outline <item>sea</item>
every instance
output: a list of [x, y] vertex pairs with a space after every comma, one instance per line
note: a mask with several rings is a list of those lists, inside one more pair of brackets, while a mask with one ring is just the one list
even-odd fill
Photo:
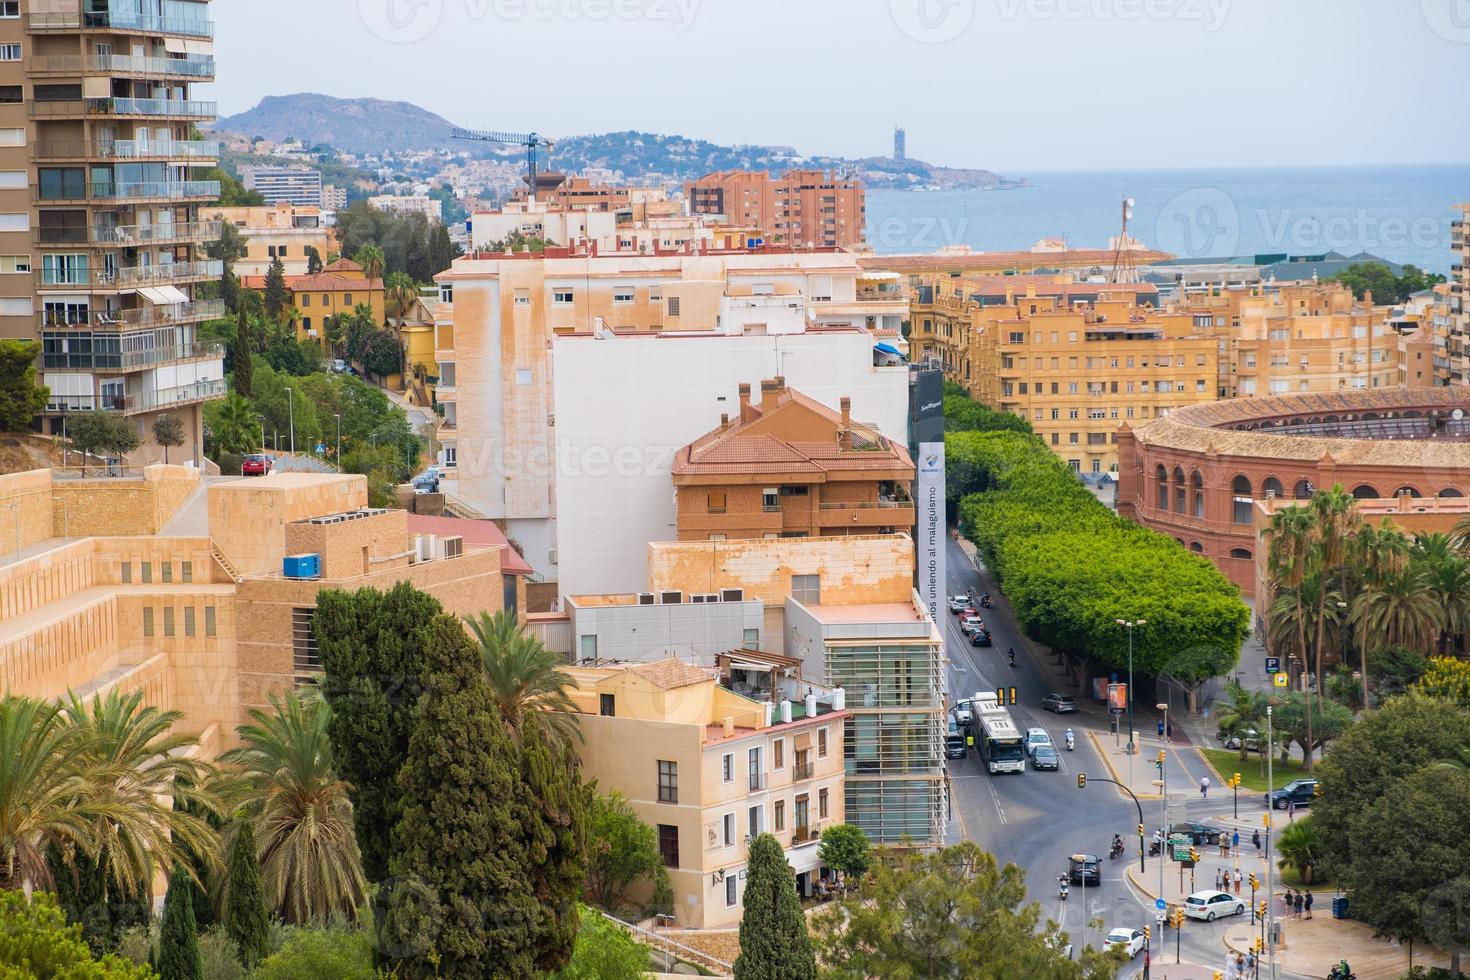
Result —
[[1029, 186], [1005, 190], [939, 191], [870, 191], [867, 196], [868, 239], [878, 254], [928, 252], [947, 245], [967, 245], [976, 251], [1025, 250], [1041, 239], [1063, 239], [1073, 248], [1105, 248], [1121, 229], [1125, 199], [1132, 199], [1129, 235], [1147, 246], [1191, 258], [1264, 254], [1317, 255], [1335, 251], [1348, 256], [1365, 252], [1399, 263], [1447, 274], [1453, 259], [1449, 246], [1453, 204], [1470, 201], [1470, 163], [1440, 165], [1010, 173], [1004, 176], [1028, 178]]

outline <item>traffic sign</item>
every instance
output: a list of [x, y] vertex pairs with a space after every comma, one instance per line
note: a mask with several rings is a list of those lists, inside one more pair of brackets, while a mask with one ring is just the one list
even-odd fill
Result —
[[1286, 674], [1282, 673], [1273, 674], [1273, 686], [1279, 688], [1284, 688], [1288, 686], [1288, 678]]
[[1269, 656], [1265, 658], [1265, 669], [1268, 674], [1276, 674], [1280, 672], [1280, 658]]
[[1167, 902], [1162, 898], [1157, 898], [1155, 904], [1155, 908], [1161, 913], [1167, 909]]
[[316, 443], [314, 451], [317, 454], [324, 454], [326, 446], [322, 443]]
[[1176, 835], [1170, 838], [1169, 842], [1173, 852], [1173, 860], [1177, 862], [1189, 862], [1192, 845], [1192, 841], [1188, 836]]

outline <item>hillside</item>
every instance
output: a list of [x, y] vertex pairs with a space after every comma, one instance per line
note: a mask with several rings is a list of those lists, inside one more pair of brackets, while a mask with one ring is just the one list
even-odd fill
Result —
[[[948, 168], [917, 160], [898, 161], [880, 157], [860, 159], [802, 154], [790, 146], [722, 145], [698, 138], [630, 131], [559, 137], [549, 163], [552, 168], [573, 174], [593, 167], [622, 172], [625, 176], [654, 175], [680, 181], [723, 169], [785, 170], [800, 166], [850, 172], [860, 175], [870, 188], [1006, 189], [1026, 184], [985, 170]], [[297, 139], [308, 145], [327, 144], [351, 154], [455, 149], [483, 156], [520, 157], [519, 148], [451, 141], [452, 122], [410, 103], [365, 99], [343, 99], [307, 93], [264, 98], [254, 109], [218, 120], [216, 130], [275, 141]]]

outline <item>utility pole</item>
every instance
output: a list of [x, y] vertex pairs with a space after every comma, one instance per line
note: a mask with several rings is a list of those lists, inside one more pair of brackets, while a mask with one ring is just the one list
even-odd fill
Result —
[[290, 431], [290, 438], [289, 442], [291, 455], [295, 456], [294, 429], [294, 397], [292, 388], [286, 386], [284, 389], [288, 396], [289, 425]]
[[1133, 631], [1135, 626], [1147, 625], [1144, 619], [1131, 620], [1117, 619], [1117, 624], [1127, 627], [1129, 644], [1128, 669], [1128, 713], [1129, 739], [1127, 750], [1130, 757], [1135, 753], [1134, 698], [1133, 651]]
[[1266, 924], [1267, 946], [1270, 958], [1270, 980], [1278, 980], [1277, 960], [1275, 956], [1274, 921], [1274, 872], [1272, 860], [1272, 829], [1271, 825], [1274, 806], [1272, 795], [1274, 791], [1274, 776], [1273, 759], [1274, 751], [1273, 728], [1273, 708], [1269, 704], [1266, 710], [1267, 732], [1267, 758], [1268, 774], [1267, 811], [1265, 816], [1266, 844], [1265, 851], [1267, 875], [1266, 902], [1267, 911]]

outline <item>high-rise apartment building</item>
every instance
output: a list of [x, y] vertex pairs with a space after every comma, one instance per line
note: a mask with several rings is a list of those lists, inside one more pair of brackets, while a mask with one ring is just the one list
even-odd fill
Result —
[[323, 184], [321, 171], [315, 168], [297, 165], [293, 166], [267, 166], [241, 167], [241, 173], [245, 189], [259, 192], [267, 204], [287, 203], [297, 205], [322, 207], [323, 203]]
[[690, 213], [724, 215], [728, 223], [763, 229], [773, 243], [848, 248], [865, 241], [865, 189], [858, 179], [818, 170], [793, 170], [774, 180], [767, 171], [727, 171], [711, 173], [685, 185]]
[[215, 77], [208, 0], [54, 0], [38, 11], [36, 3], [0, 2], [0, 336], [38, 340], [43, 344], [42, 381], [52, 391], [43, 422], [46, 432], [63, 433], [68, 413], [97, 410], [117, 412], [137, 421], [144, 442], [133, 463], [163, 458], [151, 435], [152, 421], [161, 413], [177, 414], [185, 424], [186, 444], [172, 458], [201, 460], [201, 403], [225, 394], [222, 348], [197, 339], [198, 323], [222, 314], [219, 302], [194, 302], [193, 285], [220, 277], [221, 264], [204, 259], [203, 243], [218, 237], [218, 223], [199, 220], [199, 206], [219, 198], [219, 182], [191, 179], [194, 169], [217, 163], [219, 143], [195, 138], [195, 125], [215, 118], [215, 104], [192, 99], [191, 86]]
[[1453, 254], [1448, 299], [1449, 324], [1447, 350], [1449, 357], [1449, 375], [1451, 384], [1470, 384], [1470, 308], [1467, 304], [1467, 297], [1470, 293], [1470, 272], [1466, 271], [1470, 263], [1470, 236], [1466, 232], [1466, 227], [1470, 222], [1470, 203], [1456, 205], [1459, 216], [1451, 222], [1451, 249]]

